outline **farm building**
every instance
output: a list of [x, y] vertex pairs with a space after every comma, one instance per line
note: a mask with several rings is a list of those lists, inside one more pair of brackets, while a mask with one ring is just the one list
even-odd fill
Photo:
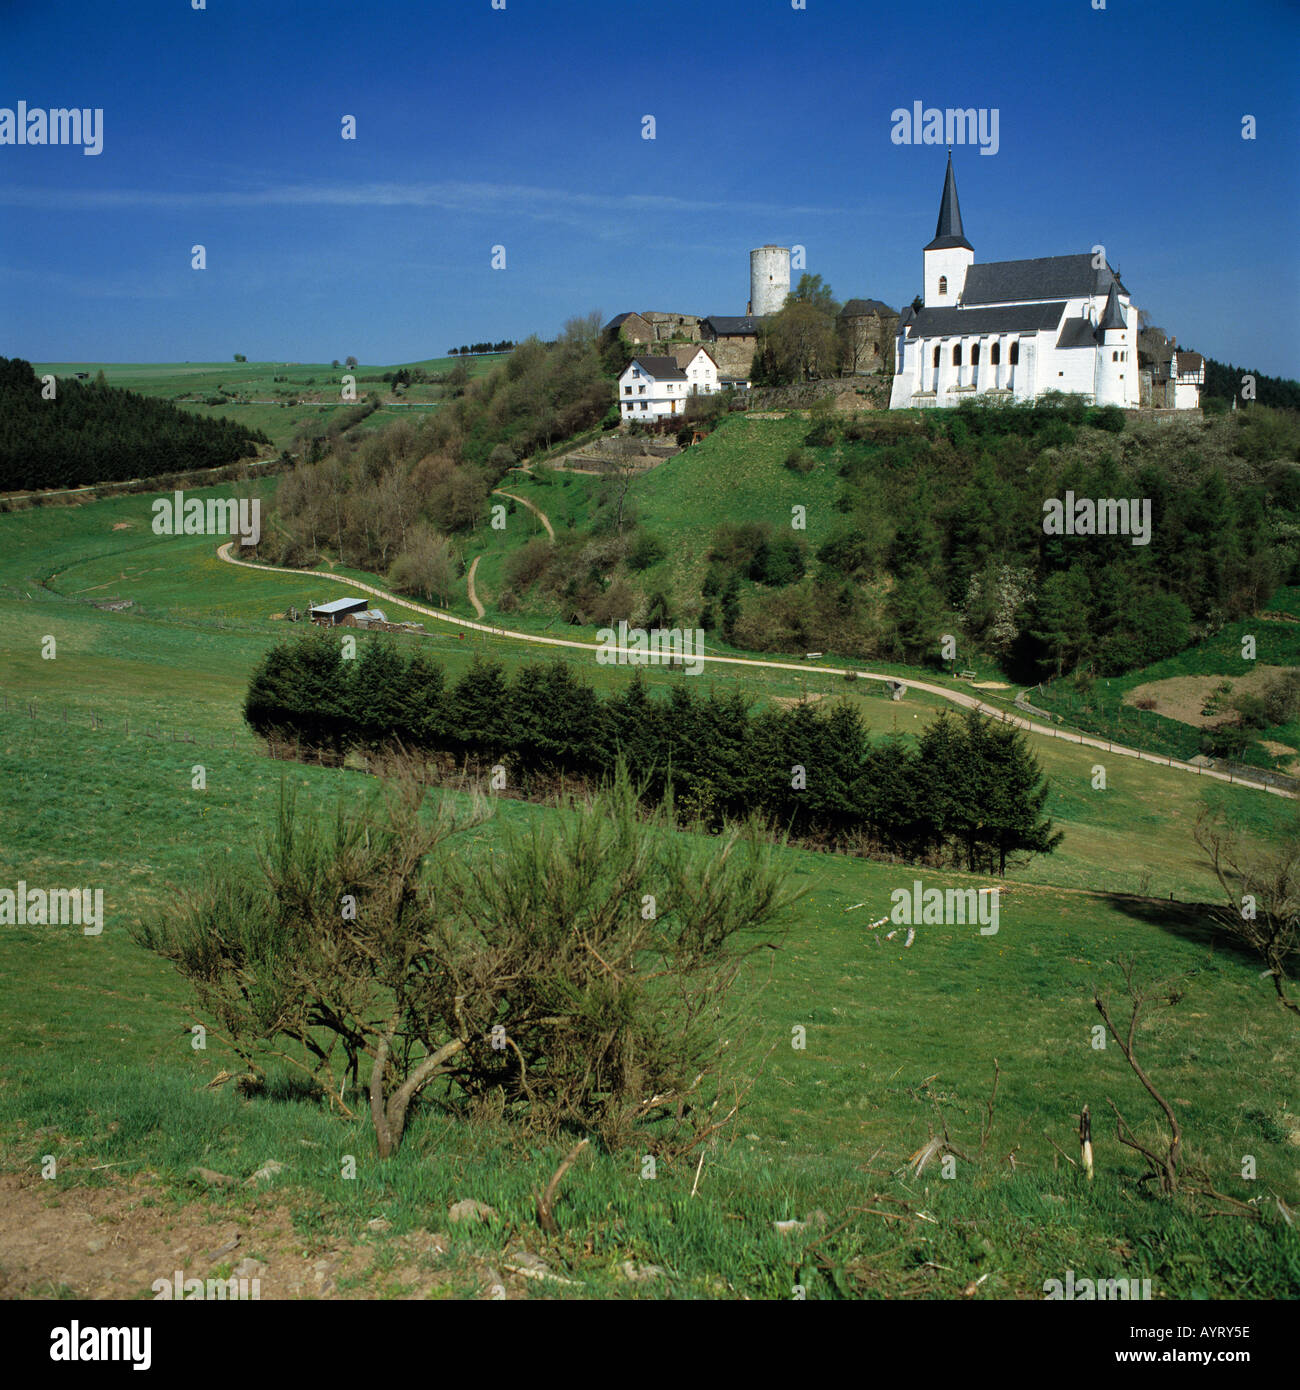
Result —
[[368, 601], [364, 598], [343, 598], [320, 605], [313, 604], [310, 609], [311, 621], [322, 625], [339, 625], [345, 617], [362, 613], [368, 608]]

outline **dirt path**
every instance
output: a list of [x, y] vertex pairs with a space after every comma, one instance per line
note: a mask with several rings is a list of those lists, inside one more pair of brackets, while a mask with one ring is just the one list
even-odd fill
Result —
[[498, 489], [493, 489], [493, 493], [513, 500], [522, 505], [538, 517], [545, 529], [552, 543], [555, 541], [555, 534], [550, 519], [534, 503], [527, 499]]
[[[1033, 733], [1166, 767], [1185, 773], [1248, 787], [1289, 799], [1297, 799], [1295, 793], [1240, 777], [1134, 749], [1103, 739], [1066, 731], [1011, 714], [969, 695], [924, 681], [904, 679], [907, 688], [924, 691], [963, 708], [968, 708]], [[444, 611], [402, 599], [377, 587], [322, 571], [287, 570], [283, 568], [234, 559], [230, 552], [234, 543], [228, 541], [218, 548], [218, 556], [228, 563], [283, 575], [287, 573], [332, 580], [443, 622], [505, 638], [540, 645], [590, 651], [610, 651], [639, 656], [628, 648], [526, 633], [459, 618]], [[715, 664], [797, 672], [805, 675], [812, 671], [831, 676], [847, 677], [851, 672], [844, 668], [726, 656], [701, 654], [694, 659]], [[855, 669], [852, 674], [859, 680], [887, 681], [899, 678]]]
[[485, 609], [477, 595], [475, 585], [475, 579], [477, 568], [482, 557], [479, 555], [474, 558], [469, 569], [467, 579], [467, 589], [469, 601], [473, 607], [478, 618], [482, 618], [485, 614]]
[[[186, 1280], [212, 1281], [240, 1278], [239, 1296], [260, 1299], [445, 1298], [450, 1290], [464, 1296], [477, 1283], [480, 1297], [527, 1298], [541, 1291], [528, 1271], [513, 1263], [510, 1250], [482, 1249], [450, 1256], [447, 1235], [423, 1228], [394, 1235], [378, 1208], [358, 1240], [295, 1231], [292, 1208], [275, 1192], [234, 1195], [196, 1183], [191, 1201], [150, 1173], [104, 1187], [57, 1187], [31, 1172], [0, 1174], [0, 1299], [75, 1297], [79, 1299], [160, 1299], [168, 1295], [155, 1284], [165, 1279], [175, 1300], [177, 1271], [184, 1297]], [[197, 1299], [200, 1292], [191, 1286], [188, 1297]]]

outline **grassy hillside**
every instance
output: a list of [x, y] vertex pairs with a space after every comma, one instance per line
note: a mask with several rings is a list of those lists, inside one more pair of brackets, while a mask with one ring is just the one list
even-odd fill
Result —
[[[662, 1164], [649, 1182], [636, 1155], [592, 1153], [566, 1177], [557, 1209], [563, 1235], [543, 1238], [531, 1202], [570, 1143], [526, 1141], [488, 1117], [472, 1125], [422, 1105], [399, 1155], [382, 1166], [356, 1096], [351, 1120], [304, 1096], [285, 1075], [259, 1100], [206, 1084], [237, 1063], [216, 1034], [194, 1051], [190, 994], [168, 967], [131, 944], [126, 925], [195, 881], [206, 862], [247, 875], [285, 779], [320, 814], [373, 789], [361, 772], [269, 763], [241, 724], [238, 711], [250, 667], [286, 627], [270, 615], [313, 597], [313, 581], [238, 569], [216, 560], [212, 538], [153, 536], [144, 498], [0, 515], [0, 882], [101, 885], [108, 925], [97, 939], [68, 928], [0, 927], [0, 1033], [9, 1061], [0, 1095], [0, 1166], [30, 1175], [50, 1152], [60, 1161], [50, 1198], [74, 1213], [95, 1192], [118, 1204], [113, 1221], [197, 1223], [192, 1249], [216, 1248], [205, 1221], [245, 1231], [243, 1251], [268, 1263], [263, 1296], [291, 1293], [287, 1272], [302, 1254], [341, 1260], [337, 1294], [476, 1295], [499, 1276], [516, 1295], [790, 1297], [797, 1282], [812, 1296], [1040, 1297], [1045, 1278], [1150, 1277], [1155, 1297], [1295, 1297], [1300, 1291], [1300, 1237], [1280, 1220], [1199, 1219], [1136, 1186], [1139, 1166], [1098, 1119], [1098, 1180], [1088, 1186], [1065, 1160], [1080, 1104], [1103, 1116], [1110, 1096], [1148, 1138], [1157, 1133], [1148, 1102], [1115, 1050], [1093, 1050], [1091, 985], [1115, 986], [1119, 954], [1134, 954], [1145, 972], [1197, 971], [1178, 1007], [1161, 1009], [1141, 1031], [1145, 1060], [1179, 1109], [1190, 1157], [1230, 1196], [1300, 1203], [1300, 1049], [1251, 962], [1210, 939], [1198, 902], [1213, 892], [1187, 833], [1202, 795], [1237, 808], [1262, 840], [1274, 839], [1294, 810], [1275, 798], [1117, 759], [1105, 793], [1091, 790], [1091, 753], [1036, 738], [1066, 843], [1007, 882], [997, 936], [955, 926], [920, 927], [911, 949], [867, 926], [888, 911], [893, 889], [981, 881], [793, 849], [780, 852], [793, 884], [806, 888], [782, 945], [745, 984], [756, 992], [735, 1043], [744, 1070], [759, 1077], [737, 1123], [696, 1163]], [[909, 733], [934, 715], [935, 700], [891, 701], [811, 673], [711, 673], [703, 680], [741, 680], [756, 700], [812, 693], [846, 694], [878, 730]], [[429, 621], [426, 642], [454, 675], [480, 649], [510, 664], [547, 655], [495, 638], [465, 640]], [[964, 1154], [951, 1179], [904, 1170], [941, 1116]], [[193, 1169], [245, 1177], [271, 1157], [285, 1166], [267, 1190], [205, 1186]], [[524, 1240], [567, 1285], [509, 1274], [510, 1241]], [[465, 1196], [491, 1204], [500, 1224], [451, 1226], [446, 1207]], [[158, 1273], [142, 1254], [118, 1276], [117, 1296], [143, 1296]], [[82, 1237], [63, 1290], [19, 1284], [15, 1294], [92, 1288]], [[505, 800], [479, 835], [490, 846], [500, 823], [554, 813]], [[660, 495], [688, 496], [705, 477], [661, 470]], [[603, 685], [629, 676], [571, 652], [583, 673]], [[620, 1270], [625, 1260], [656, 1264], [664, 1276], [632, 1284]], [[983, 1139], [995, 1058], [1002, 1072], [991, 1126]], [[1255, 1155], [1260, 1179], [1241, 1181], [1241, 1154]], [[125, 613], [93, 607], [103, 597], [134, 599]], [[357, 1179], [340, 1180], [342, 1155], [357, 1157]], [[681, 677], [648, 671], [656, 695]], [[191, 790], [194, 764], [206, 769], [207, 790]], [[773, 1223], [792, 1218], [809, 1224], [785, 1235]], [[806, 1029], [807, 1049], [790, 1047], [794, 1027]]]
[[[1133, 1193], [1134, 1163], [1105, 1132], [1098, 1134], [1099, 1180], [1084, 1186], [1045, 1136], [1070, 1151], [1073, 1110], [1111, 1097], [1149, 1134], [1142, 1093], [1115, 1053], [1091, 1049], [1091, 982], [1114, 982], [1116, 955], [1134, 952], [1148, 971], [1200, 970], [1184, 1000], [1143, 1032], [1146, 1061], [1179, 1105], [1192, 1153], [1228, 1194], [1300, 1200], [1294, 1027], [1265, 1001], [1251, 965], [1221, 951], [1211, 960], [1197, 915], [1147, 902], [1013, 886], [996, 938], [949, 926], [922, 929], [910, 951], [865, 928], [911, 871], [789, 851], [788, 871], [809, 890], [738, 1044], [751, 1071], [771, 1052], [740, 1123], [706, 1157], [696, 1197], [693, 1164], [663, 1165], [649, 1184], [634, 1155], [597, 1154], [565, 1182], [561, 1239], [533, 1245], [572, 1285], [548, 1292], [617, 1297], [632, 1290], [616, 1271], [624, 1259], [654, 1262], [668, 1277], [650, 1293], [789, 1298], [797, 1281], [815, 1298], [851, 1291], [890, 1296], [956, 1296], [982, 1275], [981, 1297], [1034, 1297], [1062, 1271], [1152, 1278], [1156, 1296], [1294, 1297], [1300, 1290], [1300, 1241], [1283, 1226], [1195, 1220]], [[293, 1093], [249, 1102], [203, 1084], [236, 1061], [214, 1036], [202, 1053], [190, 1048], [190, 997], [168, 968], [131, 945], [124, 924], [170, 896], [215, 855], [229, 872], [253, 873], [249, 844], [271, 815], [283, 775], [319, 810], [367, 791], [361, 775], [270, 764], [246, 747], [173, 745], [10, 714], [0, 717], [0, 774], [13, 789], [0, 822], [2, 879], [104, 885], [108, 927], [95, 941], [67, 929], [7, 928], [0, 937], [0, 1030], [9, 1060], [1, 1105], [4, 1165], [26, 1171], [52, 1151], [61, 1163], [55, 1191], [149, 1179], [169, 1208], [198, 1197], [193, 1167], [244, 1176], [271, 1157], [284, 1164], [271, 1196], [290, 1210], [300, 1242], [316, 1253], [350, 1243], [372, 1260], [342, 1292], [393, 1291], [405, 1281], [446, 1294], [479, 1292], [500, 1260], [497, 1230], [449, 1227], [442, 1213], [463, 1196], [489, 1202], [515, 1230], [532, 1230], [531, 1199], [568, 1145], [523, 1144], [499, 1125], [449, 1122], [426, 1105], [396, 1159], [379, 1166], [365, 1121], [343, 1119]], [[963, 1152], [977, 1156], [995, 1057], [1003, 1072], [987, 1152], [945, 1180], [900, 1175], [940, 1112]], [[205, 1199], [211, 1215], [247, 1228], [249, 1253], [277, 1263], [257, 1242], [262, 1199], [242, 1188]], [[414, 1258], [404, 1240], [431, 1229], [444, 1239]], [[1240, 1182], [1240, 1153], [1255, 1154], [1262, 1183]], [[776, 1233], [776, 1220], [813, 1219], [795, 1238]], [[357, 1181], [339, 1181], [341, 1155], [358, 1155]], [[206, 765], [208, 791], [189, 790], [192, 762]], [[157, 1272], [145, 1269], [126, 1295], [143, 1293]], [[790, 1049], [793, 1026], [807, 1029], [807, 1050]], [[838, 1232], [823, 1245], [819, 1211]], [[504, 804], [505, 817], [544, 813]], [[382, 1217], [390, 1226], [377, 1236], [365, 1224]], [[959, 880], [924, 873], [927, 886]]]

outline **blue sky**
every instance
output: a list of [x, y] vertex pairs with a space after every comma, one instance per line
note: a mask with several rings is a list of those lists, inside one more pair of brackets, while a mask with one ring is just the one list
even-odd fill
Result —
[[[744, 313], [751, 246], [796, 243], [837, 294], [905, 303], [921, 288], [921, 248], [934, 233], [945, 158], [942, 147], [892, 144], [890, 112], [912, 106], [998, 108], [1000, 148], [992, 157], [962, 146], [953, 153], [966, 231], [979, 261], [1069, 253], [1102, 244], [1135, 298], [1180, 344], [1269, 373], [1300, 377], [1300, 165], [1299, 7], [1294, 1], [1122, 0], [1004, 0], [897, 7], [851, 0], [630, 0], [462, 0], [378, 5], [220, 0], [42, 4], [0, 0], [0, 107], [103, 107], [104, 150], [0, 145], [0, 353], [37, 361], [326, 360], [349, 355], [384, 364], [433, 356], [462, 341], [554, 334], [568, 317], [594, 309]], [[193, 244], [206, 246], [208, 269], [189, 268]], [[340, 138], [343, 115], [357, 117], [357, 140]], [[1245, 113], [1257, 117], [1257, 139], [1240, 138]], [[506, 247], [506, 270], [490, 268], [495, 244]], [[641, 138], [645, 114], [656, 117], [656, 139]]]

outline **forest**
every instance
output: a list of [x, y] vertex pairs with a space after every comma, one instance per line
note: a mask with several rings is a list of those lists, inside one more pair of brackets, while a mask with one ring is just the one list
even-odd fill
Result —
[[72, 378], [58, 378], [50, 399], [30, 363], [22, 359], [0, 358], [0, 490], [62, 488], [220, 467], [257, 453], [257, 445], [270, 443], [265, 435], [226, 419], [209, 419], [183, 410], [166, 401], [108, 386], [101, 375], [87, 384]]

